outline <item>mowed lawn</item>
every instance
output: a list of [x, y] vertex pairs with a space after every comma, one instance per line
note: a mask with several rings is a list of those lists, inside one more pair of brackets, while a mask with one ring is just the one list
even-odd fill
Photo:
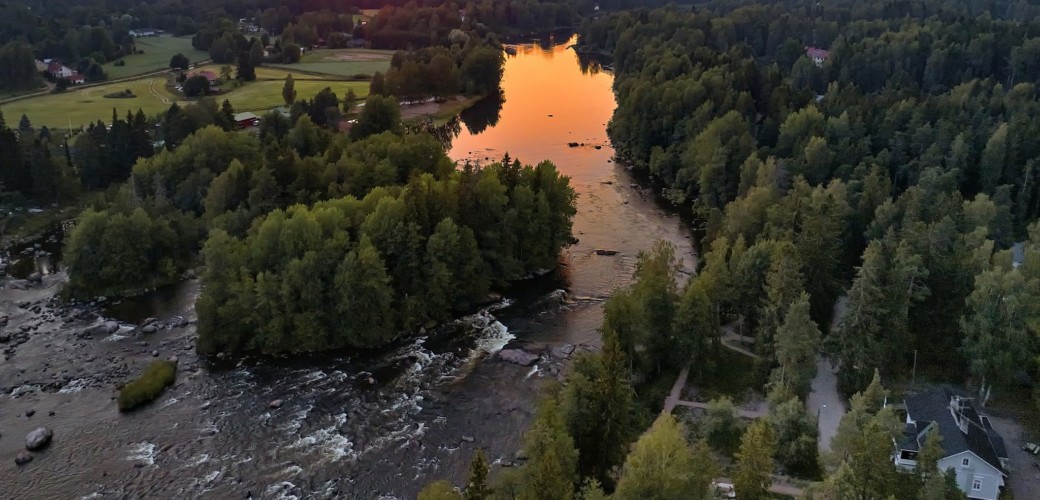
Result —
[[294, 64], [274, 65], [277, 67], [289, 71], [295, 68], [299, 71], [303, 71], [333, 75], [344, 77], [352, 77], [356, 75], [365, 75], [370, 76], [376, 72], [385, 73], [389, 68], [394, 51], [363, 49], [321, 49], [308, 52], [303, 55], [300, 62]]
[[[265, 66], [256, 68], [255, 69], [256, 76], [258, 81], [267, 80], [276, 80], [283, 81], [287, 75], [292, 74], [294, 80], [321, 80], [340, 79], [340, 77], [333, 75], [327, 75], [305, 74], [293, 71], [287, 67], [280, 67]], [[209, 64], [188, 72], [190, 74], [196, 71], [210, 71], [219, 76], [223, 65]], [[231, 77], [234, 78], [237, 73], [234, 65], [227, 65], [232, 68]]]
[[[283, 83], [279, 80], [267, 80], [253, 82], [215, 97], [220, 103], [224, 99], [228, 99], [237, 111], [249, 111], [262, 113], [274, 108], [285, 105], [282, 95]], [[348, 89], [353, 89], [360, 100], [366, 98], [369, 92], [369, 82], [324, 81], [320, 80], [296, 80], [294, 85], [298, 99], [311, 99], [320, 91], [326, 87], [331, 88], [341, 101], [347, 93]]]
[[159, 71], [168, 68], [171, 57], [178, 53], [182, 53], [193, 63], [209, 59], [209, 53], [193, 49], [190, 37], [158, 36], [160, 37], [144, 37], [136, 39], [137, 48], [145, 53], [126, 56], [122, 59], [127, 63], [123, 66], [116, 66], [111, 62], [103, 65], [109, 79], [116, 79]]
[[[67, 129], [70, 122], [74, 128], [99, 120], [110, 122], [114, 107], [120, 118], [125, 117], [128, 110], [135, 113], [140, 108], [146, 115], [151, 116], [167, 110], [172, 103], [178, 99], [165, 88], [166, 76], [155, 76], [135, 80], [92, 87], [55, 94], [49, 94], [11, 102], [0, 106], [9, 123], [16, 123], [22, 114], [27, 115], [36, 128], [45, 125], [51, 128]], [[123, 99], [105, 98], [104, 95], [118, 92], [129, 88], [136, 97]]]

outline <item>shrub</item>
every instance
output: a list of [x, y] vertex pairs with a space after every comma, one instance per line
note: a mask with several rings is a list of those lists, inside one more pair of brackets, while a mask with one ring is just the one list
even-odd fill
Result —
[[156, 360], [151, 363], [138, 378], [122, 387], [118, 400], [119, 411], [128, 411], [152, 401], [158, 397], [166, 387], [174, 383], [176, 371], [176, 362], [161, 360]]

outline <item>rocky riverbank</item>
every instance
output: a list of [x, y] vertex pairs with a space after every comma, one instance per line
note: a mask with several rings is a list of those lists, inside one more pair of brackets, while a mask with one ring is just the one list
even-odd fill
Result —
[[[188, 374], [199, 370], [198, 360], [194, 353], [193, 319], [180, 317], [162, 321], [153, 318], [137, 325], [121, 323], [103, 315], [103, 301], [71, 305], [63, 303], [57, 296], [66, 278], [64, 273], [43, 276], [36, 274], [25, 280], [7, 279], [0, 282], [0, 395], [5, 410], [0, 416], [0, 460], [11, 463], [21, 451], [20, 438], [41, 424], [56, 428], [55, 446], [59, 448], [66, 437], [61, 432], [63, 420], [76, 416], [64, 415], [54, 409], [71, 396], [85, 391], [91, 394], [93, 410], [104, 411], [115, 408], [114, 398], [118, 388], [147, 362], [159, 356], [177, 356]], [[19, 460], [28, 463], [24, 456]]]

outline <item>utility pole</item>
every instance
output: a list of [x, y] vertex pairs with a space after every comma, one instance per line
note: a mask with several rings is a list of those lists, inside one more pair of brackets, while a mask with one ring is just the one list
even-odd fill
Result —
[[914, 352], [914, 358], [912, 372], [912, 377], [911, 386], [915, 385], [916, 368], [917, 360], [917, 349], [915, 349]]

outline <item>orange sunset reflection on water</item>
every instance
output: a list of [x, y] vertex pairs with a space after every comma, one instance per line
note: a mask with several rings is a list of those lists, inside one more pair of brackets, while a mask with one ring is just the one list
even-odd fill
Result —
[[[484, 164], [500, 160], [506, 152], [528, 165], [547, 159], [553, 161], [561, 171], [576, 181], [591, 180], [612, 167], [608, 162], [613, 154], [606, 133], [606, 127], [615, 106], [611, 75], [594, 66], [582, 73], [577, 54], [569, 48], [578, 38], [573, 37], [568, 40], [556, 39], [546, 49], [536, 44], [516, 45], [517, 55], [507, 55], [502, 87], [505, 98], [497, 123], [476, 134], [471, 133], [464, 125], [460, 135], [453, 140], [449, 156], [458, 161], [472, 161]], [[572, 141], [586, 146], [568, 147]]]

